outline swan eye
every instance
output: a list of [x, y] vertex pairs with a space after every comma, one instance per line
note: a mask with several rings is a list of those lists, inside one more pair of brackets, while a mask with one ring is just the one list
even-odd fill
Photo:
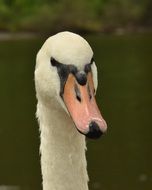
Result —
[[80, 91], [76, 83], [74, 87], [74, 88], [77, 100], [80, 102], [81, 102], [81, 96]]

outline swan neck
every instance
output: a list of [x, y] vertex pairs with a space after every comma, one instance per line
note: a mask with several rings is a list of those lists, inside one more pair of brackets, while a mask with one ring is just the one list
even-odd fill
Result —
[[71, 119], [64, 110], [60, 107], [52, 103], [48, 106], [42, 102], [38, 101], [37, 110], [37, 116], [39, 121], [40, 129], [40, 140], [41, 138], [40, 146], [41, 160], [41, 164], [43, 183], [43, 190], [88, 190], [88, 176], [86, 168], [86, 161], [85, 152], [86, 148], [85, 137], [78, 132], [75, 127]]

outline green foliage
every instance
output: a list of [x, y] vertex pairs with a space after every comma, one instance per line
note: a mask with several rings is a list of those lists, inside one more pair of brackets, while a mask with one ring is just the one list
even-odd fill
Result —
[[112, 30], [118, 28], [124, 28], [132, 26], [137, 26], [146, 23], [150, 24], [152, 20], [152, 16], [151, 11], [149, 7], [152, 7], [151, 0], [144, 0], [146, 1], [138, 0], [78, 0], [76, 1], [66, 0], [6, 0], [0, 0], [0, 30], [17, 31], [27, 31], [42, 32], [44, 33], [52, 31], [52, 32], [64, 29], [69, 29], [85, 31], [100, 31], [106, 29]]

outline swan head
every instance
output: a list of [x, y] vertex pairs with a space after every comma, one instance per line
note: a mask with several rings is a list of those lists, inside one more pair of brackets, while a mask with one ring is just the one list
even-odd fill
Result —
[[101, 114], [97, 106], [95, 99], [95, 95], [97, 87], [97, 71], [94, 59], [93, 58], [93, 52], [90, 46], [86, 40], [80, 36], [76, 34], [69, 32], [61, 32], [49, 38], [48, 38], [39, 51], [37, 55], [35, 73], [35, 79], [37, 95], [38, 99], [40, 98], [44, 100], [56, 102], [63, 110], [67, 112], [72, 119], [78, 131], [83, 134], [90, 138], [98, 138], [106, 131], [107, 127], [106, 123]]

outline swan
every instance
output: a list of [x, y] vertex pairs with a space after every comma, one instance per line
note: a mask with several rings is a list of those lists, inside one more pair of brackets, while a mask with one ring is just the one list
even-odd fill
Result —
[[77, 34], [71, 32], [65, 31], [52, 36], [47, 39], [39, 51], [36, 58], [35, 77], [35, 82], [37, 102], [37, 108], [36, 115], [38, 119], [40, 132], [40, 143], [41, 165], [43, 190], [88, 190], [88, 183], [87, 164], [85, 155], [86, 147], [85, 136], [95, 139], [98, 138], [106, 131], [107, 127], [106, 123], [101, 114], [97, 106], [95, 99], [95, 95], [97, 87], [97, 71], [94, 59], [93, 58], [93, 52], [90, 46], [86, 40]]

